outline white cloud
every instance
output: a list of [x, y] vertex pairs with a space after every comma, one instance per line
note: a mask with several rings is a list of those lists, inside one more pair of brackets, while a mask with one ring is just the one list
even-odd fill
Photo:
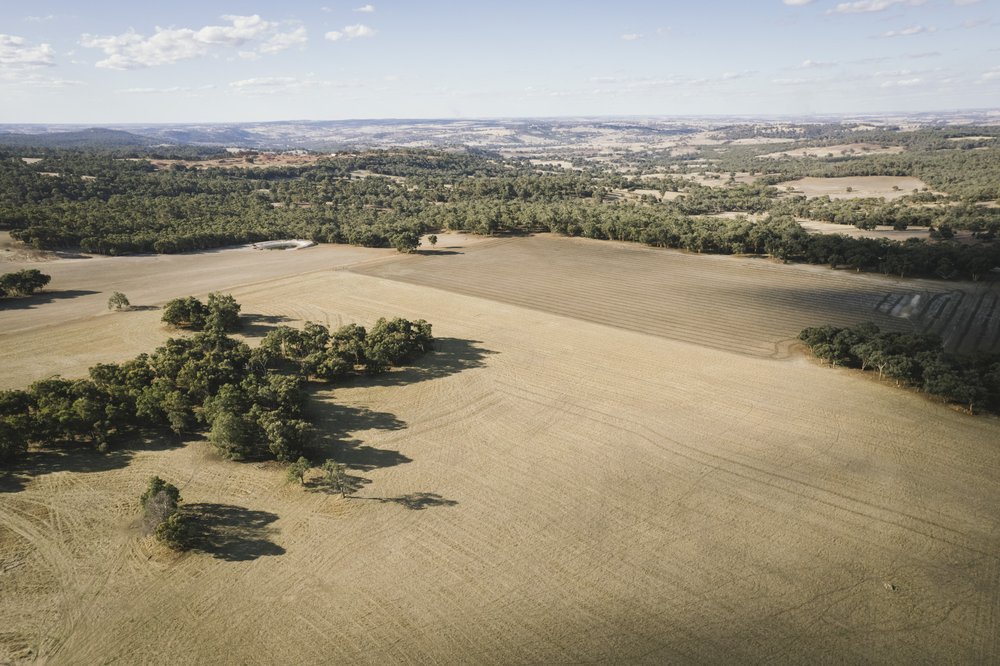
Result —
[[802, 6], [810, 4], [815, 0], [783, 0], [785, 5], [794, 6]]
[[918, 77], [898, 80], [892, 81], [885, 81], [880, 86], [881, 88], [908, 87], [920, 84], [923, 80]]
[[626, 34], [622, 34], [621, 39], [625, 41], [636, 41], [642, 39], [642, 35], [635, 33], [630, 33]]
[[[281, 32], [277, 24], [264, 20], [258, 15], [245, 16], [225, 15], [221, 17], [230, 24], [206, 26], [196, 30], [189, 28], [156, 28], [152, 36], [146, 37], [132, 30], [119, 35], [99, 36], [84, 34], [80, 42], [84, 47], [100, 49], [107, 57], [96, 64], [99, 68], [120, 69], [135, 69], [170, 64], [205, 55], [215, 48], [238, 48], [250, 45], [262, 53], [273, 54], [306, 41], [305, 28], [299, 27], [289, 32]], [[254, 52], [251, 48], [240, 51], [241, 57]]]
[[810, 59], [806, 59], [798, 67], [802, 69], [825, 68], [833, 67], [838, 64], [835, 62], [815, 61]]
[[272, 36], [259, 48], [260, 52], [267, 54], [274, 54], [294, 46], [305, 44], [308, 41], [305, 28], [301, 26], [294, 30], [284, 33], [277, 33]]
[[26, 16], [23, 20], [27, 22], [46, 22], [54, 20], [57, 18], [54, 14], [43, 15], [38, 15]]
[[976, 4], [982, 0], [953, 0], [954, 4], [958, 6], [966, 6]]
[[361, 24], [346, 26], [339, 31], [331, 31], [326, 33], [325, 38], [331, 41], [348, 40], [359, 38], [366, 38], [375, 36], [378, 32], [371, 27]]
[[924, 4], [925, 0], [856, 0], [858, 1], [840, 3], [835, 8], [828, 10], [827, 14], [847, 14], [856, 13], [879, 12], [898, 5], [917, 6]]
[[376, 11], [375, 8], [372, 4], [366, 4], [365, 6], [359, 7], [354, 10], [355, 12], [366, 13], [373, 13]]
[[301, 92], [306, 92], [319, 89], [338, 88], [358, 88], [363, 86], [359, 81], [341, 82], [315, 79], [310, 76], [303, 78], [284, 76], [274, 77], [257, 77], [230, 82], [229, 87], [238, 93], [248, 95], [268, 95]]
[[29, 44], [24, 38], [12, 35], [0, 34], [0, 66], [28, 67], [49, 66], [53, 65], [54, 49], [47, 43], [36, 45]]
[[1000, 66], [991, 69], [981, 75], [980, 80], [983, 82], [995, 80], [1000, 80]]
[[932, 33], [936, 31], [936, 27], [926, 27], [917, 25], [898, 30], [890, 30], [879, 35], [882, 38], [889, 38], [905, 36], [910, 36], [925, 33]]

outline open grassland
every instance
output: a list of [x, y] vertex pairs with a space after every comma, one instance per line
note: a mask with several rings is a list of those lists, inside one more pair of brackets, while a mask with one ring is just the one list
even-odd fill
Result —
[[926, 183], [916, 177], [876, 176], [829, 177], [807, 177], [776, 184], [779, 189], [786, 190], [794, 194], [802, 194], [808, 197], [828, 196], [832, 199], [867, 198], [877, 197], [892, 200], [910, 194], [915, 190], [929, 189]]
[[[995, 418], [971, 418], [917, 395], [797, 357], [768, 359], [798, 317], [814, 325], [886, 307], [885, 295], [925, 287], [816, 269], [545, 237], [465, 245], [443, 235], [436, 254], [400, 258], [345, 248], [190, 255], [183, 271], [141, 269], [142, 260], [60, 260], [85, 287], [103, 294], [33, 304], [27, 323], [0, 312], [4, 383], [21, 386], [41, 374], [42, 356], [29, 365], [18, 358], [36, 349], [64, 369], [135, 355], [164, 337], [156, 311], [102, 314], [106, 275], [152, 306], [172, 297], [212, 290], [232, 291], [258, 332], [280, 321], [371, 322], [381, 314], [428, 319], [441, 343], [418, 367], [316, 393], [318, 422], [342, 442], [335, 455], [368, 482], [350, 499], [289, 486], [275, 466], [222, 462], [204, 441], [158, 444], [103, 456], [38, 454], [0, 484], [0, 661], [62, 663], [326, 663], [809, 662], [984, 663], [1000, 658], [1000, 425]], [[186, 503], [197, 506], [210, 537], [204, 552], [173, 556], [139, 533], [137, 497], [153, 473], [178, 484]], [[621, 302], [645, 291], [657, 296], [624, 309]], [[329, 252], [319, 270], [309, 253]], [[650, 325], [633, 317], [643, 307]], [[699, 331], [705, 344], [687, 344]]]

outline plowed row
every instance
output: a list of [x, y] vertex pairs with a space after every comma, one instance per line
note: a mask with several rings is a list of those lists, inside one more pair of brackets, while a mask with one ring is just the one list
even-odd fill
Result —
[[[990, 327], [997, 323], [995, 294], [969, 284], [962, 292], [951, 292], [946, 284], [906, 281], [814, 267], [781, 265], [766, 260], [694, 255], [614, 243], [542, 236], [504, 240], [472, 246], [458, 256], [416, 256], [407, 261], [376, 262], [352, 268], [355, 272], [457, 292], [731, 352], [764, 357], [786, 357], [789, 344], [804, 327], [825, 324], [846, 325], [871, 320], [888, 330], [940, 332], [951, 349], [999, 349], [1000, 341]], [[905, 294], [914, 295], [914, 284], [922, 290], [924, 309], [907, 319], [892, 308]], [[948, 305], [925, 313], [936, 302]]]
[[[810, 283], [792, 283], [788, 267], [583, 243], [553, 245], [552, 239], [453, 250], [459, 254], [388, 259], [379, 270], [407, 271], [407, 282], [309, 266], [264, 280], [254, 252], [211, 285], [204, 271], [191, 274], [205, 288], [230, 290], [248, 313], [334, 324], [394, 315], [431, 320], [440, 345], [413, 370], [316, 391], [316, 421], [341, 442], [329, 450], [368, 482], [350, 499], [290, 486], [277, 466], [221, 461], [204, 440], [142, 447], [109, 455], [43, 456], [0, 480], [0, 663], [296, 664], [811, 663], [991, 663], [1000, 658], [1000, 422], [967, 416], [911, 393], [797, 357], [780, 361], [766, 358], [785, 329], [833, 312], [855, 315], [851, 276], [818, 270]], [[94, 315], [57, 300], [34, 314], [49, 326], [4, 333], [0, 361], [25, 373], [4, 381], [26, 383], [44, 364], [16, 366], [17, 356], [48, 340], [50, 361], [71, 369], [97, 357], [127, 357], [149, 347], [139, 331], [156, 327], [156, 311]], [[178, 485], [185, 501], [229, 515], [229, 541], [215, 551], [173, 556], [139, 533], [137, 497], [153, 473]], [[647, 332], [594, 322], [622, 309], [642, 279], [664, 299]], [[490, 273], [516, 285], [515, 274], [532, 307], [482, 297]], [[113, 340], [110, 321], [136, 334], [110, 350], [70, 345], [72, 338]], [[540, 309], [575, 307], [571, 294], [589, 288], [599, 306], [570, 317]], [[826, 279], [834, 286], [799, 315], [790, 303]], [[450, 291], [411, 283], [421, 268], [437, 282], [452, 262]], [[701, 307], [681, 305], [670, 293], [695, 295], [705, 312], [698, 329], [683, 328]], [[740, 340], [724, 323], [759, 336], [736, 354], [717, 348]], [[184, 295], [190, 284], [178, 277], [177, 294], [162, 282], [149, 284], [164, 298]], [[677, 341], [697, 329], [712, 334], [709, 347]], [[726, 313], [741, 303], [778, 325]], [[657, 274], [658, 261], [674, 262], [699, 276], [684, 281], [682, 269]], [[543, 274], [552, 296], [545, 302], [534, 283]], [[863, 295], [872, 312], [886, 291]], [[727, 260], [747, 268], [726, 274]]]

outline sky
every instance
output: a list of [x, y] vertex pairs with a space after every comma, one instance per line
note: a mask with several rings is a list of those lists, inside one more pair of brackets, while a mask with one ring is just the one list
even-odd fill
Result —
[[619, 0], [604, 2], [589, 0], [388, 0], [255, 2], [211, 0], [148, 3], [111, 0], [4, 0], [0, 7], [0, 123], [179, 123], [388, 118], [495, 118], [574, 116], [780, 115], [917, 112], [1000, 108], [1000, 0]]

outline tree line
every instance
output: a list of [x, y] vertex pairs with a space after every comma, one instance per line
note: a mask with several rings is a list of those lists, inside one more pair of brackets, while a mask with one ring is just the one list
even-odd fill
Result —
[[964, 407], [970, 412], [985, 411], [1000, 413], [1000, 354], [983, 354], [967, 357], [945, 353], [940, 337], [933, 334], [906, 333], [881, 331], [875, 324], [868, 322], [851, 327], [822, 326], [803, 329], [799, 336], [814, 356], [835, 366], [845, 366], [878, 373], [879, 378], [889, 377], [899, 385], [910, 386]]

